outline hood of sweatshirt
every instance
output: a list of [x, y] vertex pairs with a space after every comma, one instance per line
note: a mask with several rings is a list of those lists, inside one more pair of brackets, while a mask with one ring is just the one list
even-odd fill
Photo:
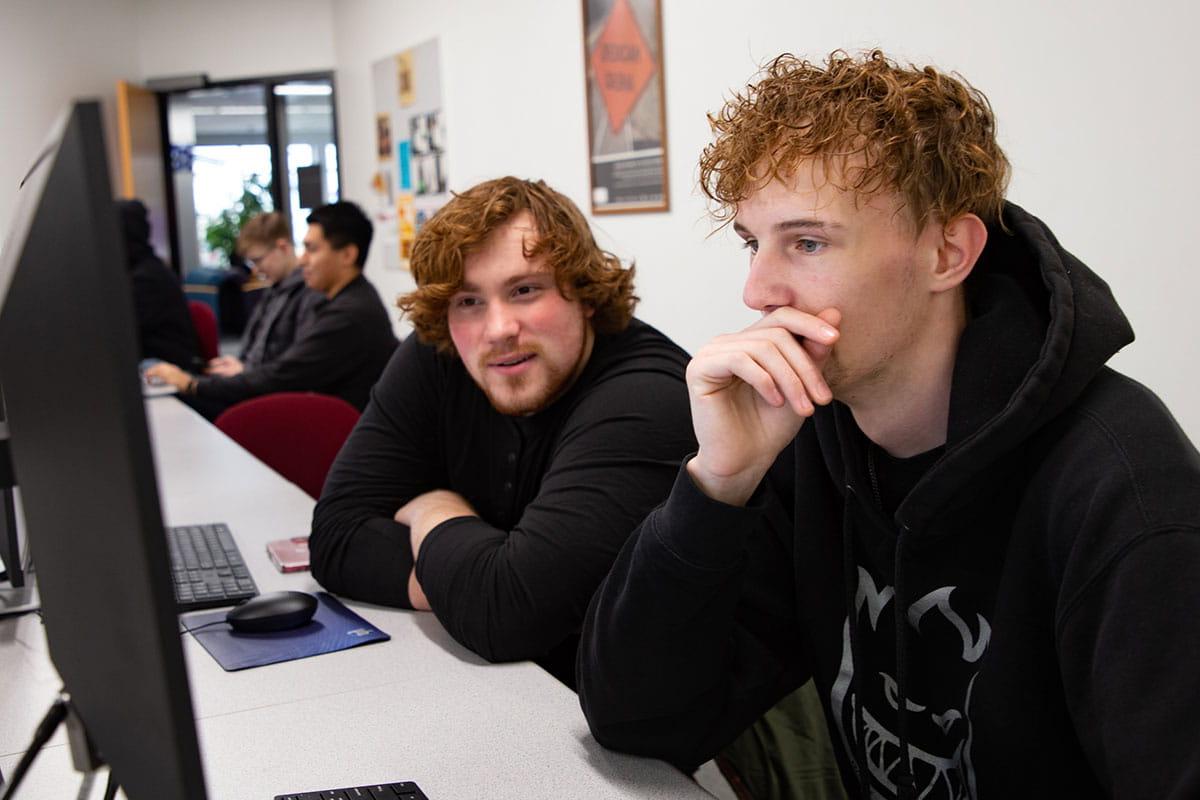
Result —
[[[896, 511], [896, 524], [920, 536], [939, 517], [970, 503], [975, 494], [987, 486], [991, 471], [1073, 402], [1112, 355], [1133, 340], [1133, 331], [1105, 282], [1060, 245], [1045, 223], [1010, 202], [1003, 211], [1004, 226], [990, 226], [988, 242], [967, 284], [969, 321], [960, 338], [952, 381], [947, 440], [943, 456], [924, 475]], [[847, 407], [836, 403], [814, 419], [829, 470], [837, 486], [861, 487], [865, 484], [864, 439]]]
[[147, 208], [139, 199], [117, 200], [117, 206], [126, 252], [128, 266], [132, 267], [145, 259], [154, 255], [150, 241], [150, 227]]

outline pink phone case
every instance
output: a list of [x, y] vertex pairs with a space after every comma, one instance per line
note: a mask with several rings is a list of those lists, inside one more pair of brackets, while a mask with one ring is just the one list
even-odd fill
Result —
[[284, 573], [307, 570], [309, 566], [309, 560], [308, 537], [293, 537], [293, 538], [270, 541], [266, 546], [267, 551], [272, 561], [279, 570]]

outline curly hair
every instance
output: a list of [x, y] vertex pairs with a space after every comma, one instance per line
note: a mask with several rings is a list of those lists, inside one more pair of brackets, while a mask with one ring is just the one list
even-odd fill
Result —
[[449, 300], [462, 286], [465, 257], [482, 248], [489, 237], [517, 214], [527, 210], [532, 217], [537, 234], [535, 242], [526, 244], [526, 258], [545, 258], [564, 297], [577, 300], [594, 312], [590, 320], [597, 333], [619, 332], [628, 326], [638, 299], [634, 293], [634, 265], [624, 269], [616, 256], [599, 248], [582, 213], [570, 199], [545, 184], [507, 176], [479, 184], [455, 196], [422, 227], [414, 241], [410, 263], [417, 289], [400, 297], [397, 303], [423, 342], [435, 345], [441, 352], [454, 353], [447, 316]]
[[987, 98], [964, 80], [929, 67], [901, 66], [876, 49], [856, 57], [837, 49], [821, 67], [790, 54], [779, 55], [756, 76], [758, 80], [728, 101], [719, 113], [707, 116], [716, 139], [704, 149], [700, 163], [700, 186], [717, 207], [712, 215], [724, 224], [732, 219], [741, 203], [767, 179], [786, 179], [802, 160], [818, 158], [835, 186], [864, 198], [883, 191], [896, 191], [918, 229], [932, 219], [948, 220], [970, 211], [989, 223], [999, 219], [1010, 174], [1009, 162], [997, 143], [995, 119]]

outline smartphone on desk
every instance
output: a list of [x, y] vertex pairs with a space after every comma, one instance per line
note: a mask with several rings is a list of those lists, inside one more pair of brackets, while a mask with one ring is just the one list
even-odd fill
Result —
[[271, 560], [282, 573], [301, 571], [309, 569], [309, 560], [308, 537], [294, 537], [286, 539], [275, 540], [267, 543], [266, 548]]

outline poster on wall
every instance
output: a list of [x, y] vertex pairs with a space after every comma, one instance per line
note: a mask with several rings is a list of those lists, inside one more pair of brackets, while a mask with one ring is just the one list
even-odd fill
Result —
[[376, 149], [379, 160], [390, 160], [392, 152], [391, 118], [389, 113], [376, 114]]
[[408, 107], [414, 102], [415, 96], [413, 76], [412, 55], [411, 51], [404, 51], [394, 56], [397, 79], [397, 96], [400, 107]]
[[660, 0], [582, 0], [585, 32], [584, 47], [588, 119], [592, 212], [597, 214], [623, 212], [664, 211], [669, 209]]
[[439, 42], [435, 39], [372, 63], [372, 85], [376, 126], [376, 172], [372, 182], [375, 198], [374, 212], [379, 243], [385, 255], [385, 268], [406, 269], [416, 231], [448, 200], [445, 124], [442, 98]]

